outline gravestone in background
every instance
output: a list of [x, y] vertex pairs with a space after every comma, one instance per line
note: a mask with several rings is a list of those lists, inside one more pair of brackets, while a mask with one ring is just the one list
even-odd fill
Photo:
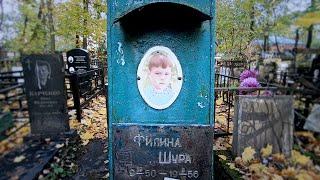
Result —
[[261, 97], [253, 96], [238, 96], [236, 100], [234, 125], [233, 136], [233, 153], [238, 156], [240, 156], [244, 149], [249, 146], [253, 147], [258, 152], [268, 144], [273, 145], [273, 152], [281, 152], [288, 155], [291, 151], [293, 143], [294, 114], [293, 107], [293, 101], [292, 96], [272, 96], [274, 97], [266, 96]]
[[76, 48], [77, 49], [73, 49], [67, 52], [67, 58], [68, 72], [71, 73], [78, 72], [79, 69], [83, 70], [87, 70], [86, 71], [90, 69], [90, 64], [89, 53], [88, 51], [84, 49]]
[[51, 55], [31, 55], [24, 58], [22, 62], [24, 73], [26, 93], [28, 102], [28, 108], [31, 126], [31, 133], [35, 135], [43, 135], [63, 133], [69, 131], [68, 117], [67, 115], [66, 96], [64, 82], [64, 75], [65, 77], [63, 61], [62, 56], [55, 54]]
[[312, 109], [312, 110], [308, 116], [305, 123], [303, 128], [306, 130], [312, 131], [315, 132], [320, 133], [320, 106], [319, 104], [315, 104]]
[[[70, 50], [66, 53], [67, 57], [67, 61], [68, 71], [70, 74], [75, 73], [85, 73], [86, 71], [90, 70], [90, 61], [89, 54], [88, 50], [78, 48]], [[81, 83], [80, 88], [80, 92], [81, 94], [91, 89], [90, 77], [88, 76], [83, 76], [85, 77], [80, 77], [79, 80]]]

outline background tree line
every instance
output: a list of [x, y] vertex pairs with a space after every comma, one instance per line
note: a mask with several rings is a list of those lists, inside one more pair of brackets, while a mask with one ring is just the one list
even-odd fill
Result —
[[72, 48], [79, 47], [86, 49], [89, 49], [103, 54], [106, 34], [106, 19], [105, 15], [106, 11], [106, 4], [105, 0], [13, 0], [18, 9], [18, 17], [12, 21], [11, 14], [4, 14], [4, 19], [2, 24], [3, 28], [9, 28], [7, 26], [11, 26], [11, 32], [15, 35], [3, 37], [1, 45], [9, 49], [24, 53], [40, 53], [47, 52], [64, 51]]
[[[320, 0], [300, 1], [302, 0], [217, 0], [217, 42], [218, 46], [217, 51], [226, 54], [230, 54], [234, 57], [243, 55], [248, 48], [251, 42], [256, 39], [260, 39], [264, 41], [262, 50], [267, 51], [268, 47], [268, 40], [271, 35], [278, 36], [284, 36], [304, 42], [306, 44], [306, 48], [320, 48], [320, 43], [319, 38], [314, 38], [314, 34], [319, 31], [320, 16]], [[306, 9], [301, 5], [307, 4]]]
[[[12, 35], [8, 35], [1, 39], [0, 45], [13, 50], [23, 53], [29, 53], [63, 51], [75, 47], [90, 48], [100, 52], [105, 51], [106, 23], [106, 0], [0, 0], [0, 30], [11, 28]], [[217, 13], [216, 22], [217, 26], [216, 33], [218, 48], [218, 52], [229, 54], [236, 56], [243, 56], [253, 39], [264, 39], [264, 50], [268, 50], [268, 38], [272, 35], [285, 36], [305, 42], [307, 48], [314, 47], [320, 47], [320, 43], [319, 38], [314, 38], [315, 32], [319, 32], [320, 14], [320, 0], [306, 0], [304, 3], [300, 0], [216, 0]], [[15, 3], [18, 9], [18, 16], [14, 19], [12, 14], [3, 14], [3, 4], [7, 1]], [[297, 7], [308, 2], [308, 7], [299, 11], [293, 11], [292, 7]]]

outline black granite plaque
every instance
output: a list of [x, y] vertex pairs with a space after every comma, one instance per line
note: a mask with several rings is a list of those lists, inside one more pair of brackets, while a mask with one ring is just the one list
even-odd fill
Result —
[[64, 84], [64, 67], [63, 63], [62, 56], [56, 55], [31, 55], [23, 59], [22, 63], [24, 72], [25, 84], [31, 127], [31, 134], [38, 134], [42, 135], [62, 133], [68, 131], [69, 129], [66, 104], [66, 98]]
[[235, 155], [240, 156], [244, 149], [249, 146], [253, 147], [258, 152], [268, 144], [273, 145], [273, 153], [280, 152], [289, 155], [293, 145], [293, 130], [294, 126], [293, 119], [294, 119], [293, 102], [292, 96], [239, 96], [236, 98], [235, 115], [233, 137], [233, 151]]
[[83, 70], [87, 70], [86, 71], [90, 69], [90, 62], [89, 55], [88, 51], [84, 49], [76, 48], [77, 49], [73, 49], [67, 52], [67, 58], [68, 72], [71, 73], [78, 72], [79, 69]]
[[200, 179], [207, 180], [212, 179], [212, 155], [213, 130], [208, 126], [144, 126], [138, 125], [113, 125], [113, 146], [114, 168], [114, 179], [120, 180], [141, 179], [156, 179], [160, 180], [169, 179]]

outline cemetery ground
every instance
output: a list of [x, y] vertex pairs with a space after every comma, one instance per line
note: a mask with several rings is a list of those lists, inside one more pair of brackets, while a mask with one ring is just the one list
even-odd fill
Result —
[[[75, 110], [69, 111], [69, 123], [72, 130], [76, 131], [78, 135], [70, 138], [67, 138], [62, 141], [52, 140], [48, 138], [36, 143], [29, 144], [25, 142], [23, 143], [24, 139], [30, 132], [30, 127], [28, 126], [22, 128], [16, 133], [0, 143], [1, 150], [0, 153], [4, 156], [17, 149], [26, 149], [24, 146], [35, 147], [40, 145], [43, 146], [49, 146], [49, 148], [42, 148], [45, 150], [36, 153], [35, 157], [41, 159], [41, 154], [44, 151], [54, 151], [54, 156], [46, 161], [49, 161], [41, 167], [41, 173], [36, 175], [37, 179], [69, 179], [72, 177], [75, 179], [105, 179], [108, 177], [107, 166], [108, 162], [107, 157], [107, 129], [105, 96], [98, 96], [83, 110], [81, 123], [76, 118], [76, 114]], [[24, 154], [24, 150], [20, 155], [20, 150], [13, 156], [6, 158], [7, 163], [5, 165], [12, 164], [4, 169], [9, 170], [13, 167], [19, 170], [11, 174], [5, 174], [12, 179], [20, 179], [21, 175], [24, 174], [27, 168], [24, 161], [29, 161], [28, 157], [29, 151]], [[15, 165], [24, 164], [20, 167], [16, 168]], [[36, 172], [40, 169], [31, 169]], [[51, 153], [47, 154], [49, 158]], [[4, 167], [1, 162], [1, 167]], [[72, 103], [70, 100], [68, 103]], [[34, 162], [38, 162], [35, 159]], [[1, 179], [5, 177], [0, 177]]]
[[[108, 169], [107, 138], [106, 101], [104, 96], [99, 96], [92, 101], [87, 107], [83, 109], [82, 118], [80, 123], [76, 118], [76, 111], [69, 111], [69, 122], [71, 129], [75, 130], [78, 135], [73, 138], [68, 138], [63, 141], [58, 142], [50, 139], [45, 139], [41, 142], [30, 145], [36, 147], [40, 145], [50, 147], [54, 152], [54, 156], [41, 166], [40, 174], [35, 175], [36, 179], [109, 179]], [[215, 164], [216, 179], [316, 179], [320, 179], [320, 138], [313, 133], [304, 131], [305, 132], [295, 132], [294, 137], [294, 149], [290, 158], [280, 153], [272, 154], [272, 146], [269, 145], [257, 152], [251, 147], [246, 148], [240, 157], [236, 157], [231, 154], [232, 142], [232, 136], [216, 137], [214, 140], [215, 160]], [[17, 148], [22, 149], [26, 142], [23, 143], [24, 138], [30, 131], [29, 127], [23, 127], [16, 134], [1, 142], [0, 146], [1, 154], [7, 154]], [[215, 128], [218, 129], [227, 130], [227, 107], [222, 98], [216, 99]], [[18, 164], [28, 160], [27, 154], [17, 153], [8, 160], [14, 164]], [[20, 166], [14, 174], [8, 174], [13, 179], [18, 179], [21, 174], [25, 173], [25, 167]], [[231, 133], [233, 129], [232, 121], [229, 126]], [[231, 109], [229, 114], [233, 115], [233, 109]], [[35, 156], [41, 158], [41, 154]]]
[[[272, 153], [273, 149], [272, 145], [268, 145], [257, 152], [251, 147], [246, 147], [240, 157], [235, 157], [230, 153], [232, 148], [232, 136], [216, 138], [214, 148], [216, 152], [215, 155], [215, 172], [223, 172], [221, 176], [214, 176], [218, 179], [237, 179], [241, 178], [248, 179], [297, 179], [301, 180], [308, 179], [313, 180], [320, 179], [320, 136], [308, 131], [295, 131], [294, 136], [294, 143], [292, 152], [290, 157], [280, 153]], [[216, 102], [216, 106], [215, 121], [216, 121], [215, 128], [227, 129], [227, 106], [220, 97]], [[229, 128], [233, 131], [233, 123], [231, 123]], [[233, 109], [231, 109], [231, 114], [233, 114]], [[296, 102], [295, 105], [299, 105]]]

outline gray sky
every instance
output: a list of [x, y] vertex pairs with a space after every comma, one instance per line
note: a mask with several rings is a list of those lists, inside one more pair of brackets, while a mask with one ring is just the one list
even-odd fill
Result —
[[[4, 18], [3, 26], [0, 32], [0, 46], [4, 37], [14, 37], [14, 29], [10, 27], [12, 27], [14, 23], [17, 19], [19, 15], [18, 11], [18, 7], [16, 1], [17, 0], [3, 0], [3, 12], [5, 17]], [[8, 19], [9, 18], [11, 19]]]
[[17, 8], [16, 1], [14, 0], [3, 0], [4, 12], [6, 14], [14, 11], [18, 9]]
[[288, 0], [288, 3], [287, 3], [289, 10], [291, 10], [293, 12], [298, 11], [302, 11], [306, 9], [306, 8], [310, 6], [311, 2], [311, 0]]

